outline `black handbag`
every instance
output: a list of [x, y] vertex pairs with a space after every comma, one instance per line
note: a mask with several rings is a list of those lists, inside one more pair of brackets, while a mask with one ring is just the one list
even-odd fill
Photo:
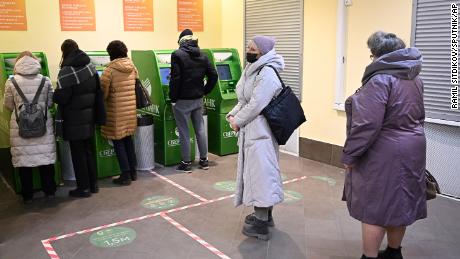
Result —
[[266, 119], [279, 145], [285, 145], [292, 134], [306, 119], [302, 108], [300, 102], [290, 87], [285, 85], [278, 72], [273, 66], [266, 65], [274, 70], [280, 81], [283, 89], [262, 111], [261, 113]]
[[150, 99], [150, 97], [147, 91], [144, 87], [139, 79], [136, 79], [135, 87], [136, 101], [136, 105], [137, 109], [140, 109], [145, 108], [152, 105], [152, 103]]
[[429, 200], [435, 199], [438, 192], [440, 195], [440, 188], [438, 183], [431, 173], [427, 170], [425, 170], [426, 180], [426, 199]]

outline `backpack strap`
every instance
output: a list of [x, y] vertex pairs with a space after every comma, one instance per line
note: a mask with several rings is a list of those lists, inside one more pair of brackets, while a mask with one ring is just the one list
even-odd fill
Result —
[[[12, 78], [11, 76], [11, 81], [17, 92], [21, 98], [23, 102], [24, 103], [28, 104], [29, 102], [22, 91], [18, 85], [16, 79], [15, 81], [14, 75]], [[18, 106], [17, 108], [15, 101], [14, 102], [14, 97], [13, 95], [13, 100], [15, 116], [17, 124], [19, 125], [19, 117], [17, 112]]]
[[263, 68], [266, 67], [266, 66], [272, 68], [275, 72], [278, 78], [279, 79], [283, 89], [284, 88], [286, 87], [276, 68], [275, 68], [271, 65], [267, 65], [265, 66], [264, 66], [258, 71], [257, 75], [259, 75]]
[[[14, 77], [15, 76], [11, 77], [11, 81], [17, 92], [21, 98], [24, 103], [28, 104], [29, 102], [28, 100], [22, 91], [17, 83], [17, 82]], [[14, 98], [13, 99], [14, 101]]]
[[[37, 91], [32, 102], [32, 104], [37, 104], [38, 102], [38, 100], [42, 91], [42, 90], [44, 87], [46, 80], [45, 76], [42, 76], [41, 82]], [[47, 104], [46, 105], [47, 107]]]

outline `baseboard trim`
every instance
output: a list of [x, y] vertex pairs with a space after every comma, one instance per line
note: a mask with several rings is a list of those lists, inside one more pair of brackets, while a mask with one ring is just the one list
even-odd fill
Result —
[[323, 163], [341, 168], [344, 168], [340, 160], [343, 152], [343, 147], [335, 145], [306, 138], [301, 137], [299, 140], [299, 156], [305, 158]]

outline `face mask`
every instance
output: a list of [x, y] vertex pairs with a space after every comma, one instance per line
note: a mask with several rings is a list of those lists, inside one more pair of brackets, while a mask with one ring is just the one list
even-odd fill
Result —
[[253, 53], [246, 53], [246, 58], [247, 62], [252, 63], [256, 62], [258, 60], [257, 55], [259, 54]]

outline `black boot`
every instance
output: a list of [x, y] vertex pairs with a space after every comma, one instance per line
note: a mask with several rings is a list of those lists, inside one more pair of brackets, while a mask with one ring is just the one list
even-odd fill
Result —
[[363, 254], [361, 258], [362, 259], [379, 259], [379, 257], [368, 257]]
[[387, 247], [384, 251], [379, 251], [378, 259], [403, 259], [403, 257], [401, 251], [401, 247], [400, 247], [397, 249], [392, 248], [388, 246]]
[[76, 198], [87, 198], [91, 196], [91, 192], [88, 190], [77, 189], [69, 191], [69, 196]]
[[97, 193], [99, 192], [99, 188], [97, 183], [93, 184], [91, 184], [90, 188], [90, 192], [93, 193]]
[[[250, 213], [252, 214], [247, 215], [245, 219], [245, 223], [251, 225], [253, 225], [256, 219], [255, 213]], [[269, 227], [273, 227], [275, 226], [271, 210], [270, 210], [268, 215], [268, 219], [267, 224]]]
[[131, 170], [130, 172], [130, 176], [132, 181], [136, 181], [138, 177], [137, 176], [137, 171], [135, 170]]
[[125, 171], [121, 173], [120, 177], [117, 178], [112, 181], [115, 184], [119, 185], [123, 185], [127, 186], [131, 184], [131, 178], [130, 173], [129, 171]]
[[249, 237], [254, 237], [258, 239], [266, 241], [270, 239], [270, 233], [268, 227], [267, 221], [260, 220], [256, 218], [253, 222], [253, 224], [247, 225], [244, 226], [242, 232], [245, 235]]

